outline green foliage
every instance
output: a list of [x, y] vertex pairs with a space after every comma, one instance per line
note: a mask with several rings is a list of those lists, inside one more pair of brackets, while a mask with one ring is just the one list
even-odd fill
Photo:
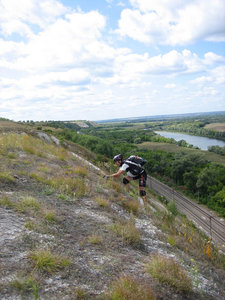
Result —
[[172, 213], [172, 215], [177, 216], [178, 212], [178, 211], [175, 201], [174, 202], [173, 200], [169, 202], [167, 206], [168, 210], [168, 211]]
[[225, 187], [223, 187], [223, 189], [217, 192], [215, 196], [211, 197], [209, 201], [208, 202], [208, 207], [212, 209], [214, 209], [218, 212], [219, 212], [221, 216], [225, 217]]
[[27, 293], [32, 293], [33, 296], [35, 300], [39, 299], [39, 295], [38, 297], [39, 291], [39, 283], [35, 281], [35, 280], [33, 277], [29, 276], [30, 277], [22, 278], [18, 278], [16, 279], [11, 282], [11, 286], [24, 294]]
[[208, 151], [211, 152], [213, 152], [223, 156], [225, 156], [225, 147], [215, 146], [210, 146], [212, 147], [208, 147]]

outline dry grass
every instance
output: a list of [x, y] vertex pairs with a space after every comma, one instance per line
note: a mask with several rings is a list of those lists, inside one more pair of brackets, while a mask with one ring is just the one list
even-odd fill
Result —
[[99, 196], [95, 198], [95, 200], [98, 204], [100, 207], [107, 208], [111, 205], [110, 204], [109, 200], [108, 200], [101, 196]]
[[139, 246], [141, 243], [141, 237], [140, 232], [135, 226], [133, 218], [130, 218], [130, 220], [123, 222], [118, 222], [112, 225], [111, 228], [118, 236], [122, 237], [123, 240], [125, 244], [129, 244], [135, 246]]
[[129, 212], [135, 214], [133, 215], [138, 215], [139, 211], [139, 202], [135, 199], [122, 199], [119, 203], [121, 204], [123, 208], [124, 208]]
[[85, 195], [86, 191], [86, 187], [84, 179], [78, 177], [76, 178], [69, 177], [63, 176], [60, 177], [51, 175], [47, 176], [39, 173], [32, 172], [29, 176], [36, 180], [53, 188], [54, 189], [58, 190], [63, 193], [72, 195], [75, 197], [81, 197]]
[[33, 197], [28, 197], [30, 196], [26, 197], [25, 197], [22, 199], [17, 203], [15, 205], [16, 210], [21, 213], [31, 213], [36, 214], [40, 212], [42, 208], [41, 203]]
[[212, 124], [208, 124], [203, 128], [207, 129], [209, 129], [219, 132], [225, 132], [225, 123], [210, 123]]
[[83, 177], [87, 177], [88, 173], [88, 172], [87, 168], [80, 166], [75, 166], [72, 171], [74, 172], [72, 173], [79, 175]]
[[11, 134], [4, 135], [0, 135], [0, 149], [1, 153], [8, 153], [13, 150], [17, 149], [25, 152], [32, 155], [36, 155], [42, 157], [50, 157], [54, 156], [56, 158], [61, 160], [65, 160], [72, 157], [73, 156], [62, 147], [56, 146], [55, 144], [47, 143], [39, 139], [40, 138], [33, 137], [27, 134], [21, 134], [9, 133]]
[[93, 234], [88, 237], [88, 242], [91, 244], [96, 245], [101, 244], [102, 240], [100, 236], [96, 234]]
[[114, 282], [112, 284], [111, 293], [110, 291], [109, 298], [111, 300], [152, 300], [156, 299], [154, 295], [153, 290], [148, 286], [140, 282], [140, 280], [135, 279], [130, 276], [124, 275], [119, 278]]
[[147, 272], [151, 274], [154, 278], [156, 278], [161, 282], [169, 285], [174, 288], [178, 291], [183, 292], [190, 292], [192, 289], [192, 284], [191, 280], [188, 276], [186, 271], [176, 262], [171, 258], [169, 258], [159, 255], [156, 255], [152, 256], [150, 261], [146, 264], [146, 268]]

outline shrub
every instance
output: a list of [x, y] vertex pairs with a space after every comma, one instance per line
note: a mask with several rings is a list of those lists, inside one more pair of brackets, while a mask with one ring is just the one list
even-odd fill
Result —
[[168, 284], [177, 290], [183, 292], [190, 292], [192, 288], [192, 283], [185, 270], [176, 262], [171, 258], [164, 257], [159, 255], [154, 255], [146, 266], [146, 268], [147, 272], [151, 274], [154, 278], [157, 278], [160, 282]]
[[146, 285], [143, 284], [138, 280], [129, 276], [123, 276], [114, 282], [113, 282], [109, 298], [111, 300], [151, 300], [155, 299], [152, 289]]
[[176, 204], [174, 200], [172, 200], [168, 203], [167, 207], [169, 212], [170, 212], [175, 216], [177, 216], [178, 212], [178, 210]]

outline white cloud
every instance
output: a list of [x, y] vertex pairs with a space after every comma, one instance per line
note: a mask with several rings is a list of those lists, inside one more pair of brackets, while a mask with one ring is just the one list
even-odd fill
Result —
[[18, 35], [32, 37], [33, 33], [30, 25], [37, 25], [42, 29], [51, 23], [55, 21], [57, 17], [65, 13], [67, 10], [60, 2], [53, 0], [19, 0], [21, 1], [13, 0], [1, 0], [0, 5], [0, 9], [1, 13], [0, 17], [1, 29], [1, 33], [6, 36], [10, 35], [13, 33], [17, 33]]
[[121, 14], [121, 18], [119, 21], [119, 27], [117, 31], [120, 35], [129, 37], [135, 40], [145, 43], [154, 43], [174, 45], [181, 45], [193, 42], [199, 40], [225, 41], [225, 4], [224, 0], [204, 1], [206, 0], [192, 0], [188, 1], [178, 0], [129, 0], [135, 9], [124, 9]]
[[217, 55], [216, 54], [211, 52], [208, 52], [204, 55], [205, 59], [205, 64], [212, 65], [216, 63], [223, 63], [225, 62], [225, 58], [221, 56]]
[[166, 83], [165, 88], [169, 89], [173, 89], [176, 88], [176, 84], [172, 83], [168, 84], [167, 85]]
[[[144, 53], [140, 47], [138, 52], [131, 48], [119, 48], [114, 39], [107, 30], [107, 17], [97, 11], [82, 12], [81, 9], [72, 10], [53, 0], [21, 0], [20, 5], [15, 1], [0, 0], [1, 15], [0, 20], [0, 100], [0, 116], [7, 117], [10, 113], [12, 119], [32, 119], [36, 120], [47, 119], [71, 119], [92, 118], [96, 119], [109, 118], [113, 115], [123, 117], [126, 110], [126, 116], [134, 114], [143, 116], [143, 106], [152, 113], [160, 113], [159, 106], [166, 107], [168, 102], [177, 100], [179, 104], [180, 99], [191, 99], [192, 95], [203, 97], [216, 95], [220, 100], [222, 87], [225, 82], [224, 57], [209, 51], [202, 57], [188, 49], [163, 52], [158, 55], [150, 56], [150, 52]], [[168, 32], [168, 25], [171, 20], [179, 19], [182, 11], [191, 5], [195, 6], [197, 1], [191, 0], [184, 5], [184, 1], [143, 1], [133, 0], [134, 10], [124, 9], [121, 16], [120, 34], [129, 35], [146, 43], [156, 42], [161, 43], [163, 38], [169, 44], [174, 32]], [[193, 75], [197, 76], [195, 80], [189, 78]], [[180, 25], [179, 21], [171, 27]], [[130, 111], [128, 109], [127, 102], [129, 102]], [[15, 33], [16, 39], [11, 38]], [[189, 89], [190, 85], [194, 90]]]

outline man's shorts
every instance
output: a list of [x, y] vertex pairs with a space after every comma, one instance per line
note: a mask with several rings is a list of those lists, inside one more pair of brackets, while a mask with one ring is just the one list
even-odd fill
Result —
[[144, 172], [137, 176], [132, 179], [134, 180], [139, 179], [139, 187], [146, 187], [147, 175], [146, 171], [144, 171]]

